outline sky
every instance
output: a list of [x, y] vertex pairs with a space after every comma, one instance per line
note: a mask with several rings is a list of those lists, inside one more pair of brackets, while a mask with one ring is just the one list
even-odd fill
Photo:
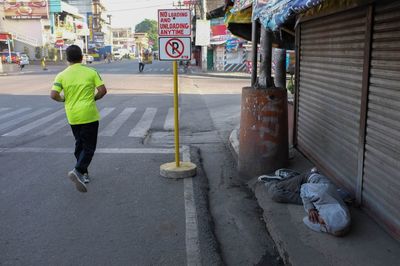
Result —
[[173, 2], [177, 3], [177, 0], [102, 0], [107, 9], [108, 14], [112, 15], [112, 27], [132, 27], [134, 30], [135, 25], [147, 18], [157, 20], [157, 10], [160, 9], [173, 8]]

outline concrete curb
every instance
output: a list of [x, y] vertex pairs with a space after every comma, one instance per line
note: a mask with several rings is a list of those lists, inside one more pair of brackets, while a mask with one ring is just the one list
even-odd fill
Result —
[[196, 76], [208, 77], [221, 78], [226, 78], [239, 79], [246, 80], [251, 79], [250, 73], [248, 76], [244, 76], [243, 73], [238, 72], [240, 73], [227, 74], [223, 72], [219, 73], [213, 72], [201, 72], [197, 70], [193, 71], [192, 69], [191, 72], [189, 75]]

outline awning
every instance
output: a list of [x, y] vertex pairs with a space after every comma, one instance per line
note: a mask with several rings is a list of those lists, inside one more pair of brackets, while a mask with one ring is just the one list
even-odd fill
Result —
[[254, 0], [253, 19], [259, 19], [263, 26], [274, 31], [279, 29], [282, 26], [289, 20], [296, 15], [307, 11], [321, 4], [326, 0]]

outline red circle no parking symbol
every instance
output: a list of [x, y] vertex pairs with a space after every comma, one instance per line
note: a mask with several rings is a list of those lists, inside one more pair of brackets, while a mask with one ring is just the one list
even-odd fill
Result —
[[168, 56], [172, 58], [179, 58], [184, 52], [184, 48], [185, 50], [184, 44], [180, 39], [174, 38], [167, 41], [165, 47], [165, 51]]

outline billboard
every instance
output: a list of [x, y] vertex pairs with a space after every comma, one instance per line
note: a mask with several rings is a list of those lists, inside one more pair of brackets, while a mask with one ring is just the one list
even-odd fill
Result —
[[230, 34], [225, 24], [224, 23], [224, 18], [215, 18], [211, 19], [211, 44], [221, 44], [223, 43], [230, 38]]
[[4, 10], [4, 14], [7, 19], [37, 19], [48, 18], [48, 1], [46, 0], [4, 0], [3, 2]]

